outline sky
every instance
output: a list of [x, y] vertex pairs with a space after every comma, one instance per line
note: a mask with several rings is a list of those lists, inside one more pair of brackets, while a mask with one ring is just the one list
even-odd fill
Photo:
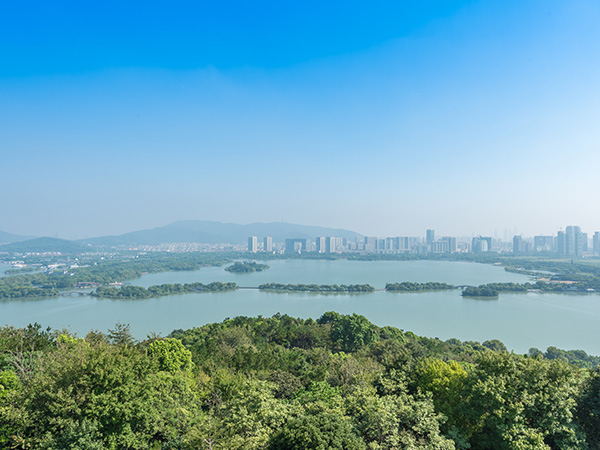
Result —
[[595, 202], [600, 186], [600, 3], [596, 0], [377, 1], [130, 1], [63, 1], [3, 0], [0, 6], [0, 231], [72, 239], [134, 231], [190, 219], [243, 223], [280, 221], [349, 229], [368, 236], [424, 235], [426, 228], [434, 228], [437, 235], [457, 235], [552, 234], [568, 225], [580, 225], [585, 232], [600, 230], [600, 209]]

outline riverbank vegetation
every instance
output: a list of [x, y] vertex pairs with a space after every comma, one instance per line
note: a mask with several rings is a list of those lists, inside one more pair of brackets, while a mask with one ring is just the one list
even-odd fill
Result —
[[534, 283], [490, 283], [478, 286], [469, 286], [464, 289], [463, 290], [461, 295], [468, 297], [497, 297], [500, 292], [525, 292], [532, 290], [543, 292], [559, 292], [586, 291], [582, 288], [577, 286], [577, 284], [538, 281]]
[[[145, 274], [166, 271], [195, 270], [207, 266], [218, 266], [229, 263], [241, 257], [249, 257], [248, 253], [225, 252], [221, 253], [197, 252], [182, 253], [154, 252], [125, 252], [121, 254], [109, 255], [106, 259], [97, 255], [83, 255], [75, 261], [70, 257], [53, 256], [46, 258], [39, 256], [22, 257], [33, 267], [44, 270], [28, 273], [17, 273], [4, 277], [0, 277], [0, 299], [57, 296], [59, 290], [72, 289], [87, 283], [94, 283], [106, 286], [112, 283], [120, 283], [138, 278]], [[322, 255], [309, 253], [300, 255], [264, 255], [265, 260], [306, 259], [343, 259], [367, 261], [388, 260], [405, 261], [428, 260], [487, 263], [500, 265], [509, 271], [538, 278], [538, 280], [523, 284], [529, 289], [551, 292], [571, 291], [584, 292], [600, 291], [600, 260], [556, 260], [537, 257], [523, 257], [507, 256], [493, 253], [487, 254], [395, 255], [364, 255], [348, 254]], [[235, 272], [247, 272], [263, 270], [269, 266], [253, 262], [237, 262], [225, 269]], [[412, 287], [406, 283], [395, 292], [417, 292], [421, 290], [420, 283], [412, 283]], [[495, 288], [499, 292], [508, 292], [512, 290]], [[404, 283], [389, 283], [393, 285]]]
[[362, 316], [327, 313], [316, 320], [294, 318], [278, 314], [270, 318], [239, 317], [193, 329], [173, 331], [167, 338], [152, 337], [137, 343], [123, 324], [107, 332], [91, 331], [83, 338], [33, 325], [23, 329], [0, 327], [0, 448], [71, 449], [314, 449], [342, 449], [511, 450], [598, 449], [600, 444], [600, 371], [591, 368], [586, 352], [579, 354], [582, 365], [570, 364], [559, 351], [530, 351], [529, 355], [510, 354], [499, 341], [469, 342], [423, 338], [391, 327], [377, 327]]
[[250, 273], [263, 271], [269, 268], [269, 266], [265, 264], [261, 264], [254, 262], [246, 261], [242, 262], [236, 261], [233, 265], [226, 267], [225, 270], [234, 273]]
[[391, 292], [420, 292], [442, 290], [449, 290], [454, 289], [454, 285], [444, 283], [436, 282], [419, 283], [409, 282], [403, 282], [399, 283], [387, 283], [384, 290]]
[[99, 287], [90, 295], [98, 298], [121, 299], [145, 299], [190, 293], [219, 292], [238, 290], [237, 284], [232, 282], [213, 282], [208, 284], [198, 283], [170, 284], [154, 285], [147, 288], [139, 286], [123, 286], [119, 288], [111, 286], [107, 287]]
[[469, 286], [464, 289], [461, 294], [464, 297], [484, 297], [497, 298], [499, 294], [498, 290], [495, 289], [486, 285], [482, 285], [477, 287]]
[[307, 292], [330, 293], [366, 293], [375, 291], [374, 287], [368, 284], [352, 285], [341, 285], [333, 284], [335, 285], [299, 284], [291, 284], [269, 283], [259, 285], [260, 290], [270, 291], [291, 292]]
[[17, 267], [19, 268], [15, 268], [7, 269], [4, 273], [7, 275], [15, 275], [34, 272], [38, 270], [34, 267]]
[[101, 260], [86, 266], [71, 267], [67, 265], [57, 268], [48, 269], [44, 272], [39, 272], [9, 276], [0, 278], [0, 299], [35, 297], [57, 297], [59, 290], [71, 289], [78, 285], [86, 283], [97, 283], [103, 285], [140, 278], [143, 274], [170, 271], [195, 270], [208, 266], [218, 266], [231, 261], [227, 256], [211, 253], [197, 253], [176, 255], [164, 254], [142, 255], [125, 259], [105, 261]]

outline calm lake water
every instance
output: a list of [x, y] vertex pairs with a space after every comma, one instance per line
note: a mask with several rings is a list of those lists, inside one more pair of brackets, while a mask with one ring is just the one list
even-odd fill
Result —
[[[422, 335], [444, 339], [478, 340], [499, 339], [516, 352], [525, 353], [531, 346], [545, 350], [549, 345], [567, 349], [582, 349], [591, 354], [600, 355], [600, 294], [503, 294], [496, 300], [480, 300], [461, 297], [459, 290], [410, 294], [390, 293], [383, 291], [367, 294], [343, 295], [324, 295], [304, 293], [280, 294], [241, 289], [235, 292], [190, 294], [137, 301], [98, 300], [88, 297], [65, 297], [0, 303], [0, 323], [22, 326], [35, 321], [54, 328], [67, 327], [83, 335], [92, 328], [105, 331], [117, 322], [130, 323], [133, 334], [140, 339], [152, 331], [166, 335], [174, 329], [185, 329], [237, 316], [270, 316], [278, 312], [298, 317], [318, 317], [327, 311], [362, 314], [379, 326], [390, 325]], [[247, 274], [232, 274], [219, 267], [205, 268], [195, 271], [149, 274], [130, 283], [146, 287], [164, 283], [235, 281], [240, 286], [254, 287], [266, 282], [320, 284], [369, 284], [381, 289], [389, 282], [413, 281], [418, 282], [436, 281], [456, 284], [477, 285], [492, 282], [526, 282], [528, 277], [508, 272], [497, 266], [456, 262], [424, 261], [388, 261], [372, 262], [350, 261], [290, 260], [268, 262], [271, 268], [263, 272]]]
[[0, 263], [0, 277], [2, 277], [7, 276], [6, 271], [12, 268], [12, 266], [8, 264], [4, 264]]

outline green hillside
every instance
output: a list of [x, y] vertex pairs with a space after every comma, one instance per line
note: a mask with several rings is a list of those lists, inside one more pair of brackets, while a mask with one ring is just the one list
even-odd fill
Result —
[[352, 231], [279, 222], [267, 223], [256, 223], [245, 225], [207, 221], [190, 221], [179, 221], [165, 226], [147, 230], [136, 231], [118, 236], [108, 236], [86, 239], [81, 242], [97, 245], [152, 245], [171, 242], [191, 242], [211, 244], [222, 243], [242, 244], [246, 243], [249, 236], [256, 236], [260, 238], [272, 235], [274, 242], [283, 242], [289, 238], [299, 238], [314, 239], [318, 236], [336, 236], [353, 240], [360, 235]]
[[0, 246], [0, 252], [21, 253], [34, 253], [57, 252], [64, 254], [77, 254], [89, 248], [88, 246], [78, 242], [48, 237], [41, 237], [20, 242], [16, 242]]
[[270, 318], [239, 317], [185, 331], [176, 330], [166, 339], [151, 336], [139, 344], [131, 337], [128, 326], [118, 324], [106, 334], [93, 330], [82, 339], [34, 326], [23, 329], [0, 327], [0, 448], [73, 449], [345, 449], [510, 450], [597, 449], [600, 444], [600, 399], [600, 371], [588, 368], [600, 361], [581, 352], [567, 352], [552, 348], [545, 353], [533, 349], [528, 356], [512, 354], [499, 341], [469, 342], [423, 338], [391, 327], [377, 327], [362, 316], [327, 313], [317, 320], [294, 318], [278, 314]]
[[10, 233], [4, 232], [5, 231], [0, 231], [0, 245], [2, 244], [6, 244], [15, 242], [19, 242], [31, 239], [35, 238], [32, 236], [27, 236]]

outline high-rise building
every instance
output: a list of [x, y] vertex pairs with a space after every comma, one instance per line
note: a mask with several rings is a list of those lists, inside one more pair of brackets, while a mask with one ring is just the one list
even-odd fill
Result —
[[400, 252], [412, 252], [416, 246], [420, 244], [422, 238], [416, 237], [397, 237], [398, 243], [396, 249]]
[[580, 226], [567, 226], [565, 233], [565, 251], [564, 255], [569, 256], [580, 256], [584, 253], [584, 248], [588, 246], [584, 244], [584, 240], [587, 240], [587, 237], [581, 231]]
[[326, 237], [322, 236], [321, 237], [317, 237], [316, 242], [316, 251], [319, 253], [325, 253], [326, 251]]
[[365, 237], [365, 251], [373, 251], [376, 249], [377, 243], [376, 245], [377, 239], [376, 237]]
[[558, 231], [557, 233], [555, 249], [558, 254], [561, 255], [567, 255], [566, 244], [566, 235], [564, 231]]
[[435, 240], [435, 232], [433, 229], [430, 229], [426, 230], [426, 243], [427, 245], [431, 245]]
[[522, 237], [520, 236], [514, 236], [513, 239], [513, 253], [520, 253], [523, 241]]
[[492, 247], [492, 237], [483, 237], [479, 236], [472, 239], [472, 253], [479, 253], [491, 251]]
[[256, 236], [252, 236], [248, 238], [248, 252], [255, 253], [258, 251], [258, 241]]
[[531, 249], [531, 244], [523, 239], [522, 236], [518, 235], [513, 237], [513, 253], [517, 254], [521, 254], [530, 253]]
[[325, 240], [325, 252], [328, 253], [335, 253], [336, 251], [336, 247], [337, 239], [336, 237], [328, 236]]
[[391, 237], [389, 237], [385, 239], [385, 250], [388, 252], [392, 252], [398, 249], [395, 246], [395, 239]]
[[555, 247], [555, 238], [552, 236], [534, 236], [534, 241], [533, 250], [536, 252], [550, 252], [554, 251]]
[[307, 251], [307, 239], [301, 238], [294, 239], [285, 239], [285, 249], [286, 253], [301, 253]]
[[596, 254], [600, 254], [600, 231], [599, 233], [598, 231], [594, 233], [593, 238], [593, 253]]
[[263, 247], [263, 251], [271, 253], [273, 252], [273, 240], [271, 236], [266, 236], [264, 239]]
[[442, 237], [441, 241], [445, 243], [445, 252], [454, 253], [457, 251], [457, 242], [456, 237], [450, 237], [446, 236], [448, 237]]
[[447, 253], [448, 251], [448, 243], [442, 240], [438, 240], [440, 241], [434, 241], [430, 244], [430, 248], [432, 253]]

